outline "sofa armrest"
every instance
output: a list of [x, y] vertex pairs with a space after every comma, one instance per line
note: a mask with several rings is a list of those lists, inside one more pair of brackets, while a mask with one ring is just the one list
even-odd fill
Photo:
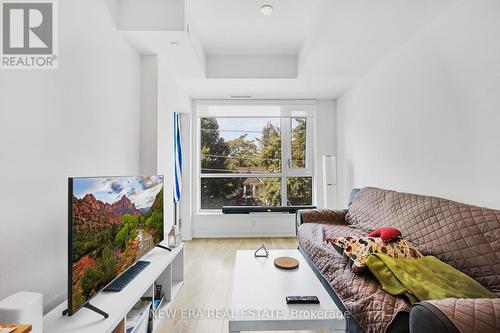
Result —
[[436, 307], [430, 303], [426, 302], [420, 302], [413, 305], [410, 312], [409, 321], [409, 327], [410, 333], [427, 333], [431, 332], [442, 333], [458, 333], [458, 331], [454, 324], [447, 318], [448, 317]]
[[345, 224], [345, 217], [348, 211], [347, 209], [340, 210], [320, 209], [308, 209], [304, 210], [298, 210], [296, 214], [296, 228], [302, 224], [307, 223], [317, 223], [340, 224]]
[[[467, 299], [448, 298], [441, 300], [433, 300], [416, 303], [412, 308], [410, 315], [410, 332], [415, 333], [423, 332], [428, 333], [430, 328], [435, 327], [442, 328], [438, 330], [431, 330], [434, 332], [493, 332], [500, 332], [500, 298], [488, 299], [489, 298]], [[435, 325], [427, 328], [423, 327], [432, 323]]]

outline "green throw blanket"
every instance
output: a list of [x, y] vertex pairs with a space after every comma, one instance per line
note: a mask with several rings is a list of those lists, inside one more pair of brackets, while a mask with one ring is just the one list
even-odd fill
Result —
[[437, 300], [447, 298], [495, 298], [497, 297], [475, 280], [445, 263], [432, 256], [428, 256], [417, 259], [397, 259], [386, 255], [378, 254], [371, 254], [366, 261], [367, 266], [380, 283], [384, 290], [393, 295], [403, 295], [407, 297], [412, 304], [421, 301], [435, 299]]

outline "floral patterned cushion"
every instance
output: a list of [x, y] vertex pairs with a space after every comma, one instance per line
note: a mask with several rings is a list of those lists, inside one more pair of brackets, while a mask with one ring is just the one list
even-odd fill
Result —
[[350, 236], [346, 237], [338, 236], [329, 240], [332, 245], [340, 252], [349, 258], [352, 265], [352, 271], [356, 273], [362, 273], [366, 268], [365, 262], [369, 255], [373, 253], [378, 253], [391, 256], [395, 258], [416, 259], [423, 257], [423, 255], [409, 243], [403, 239], [397, 239], [390, 242], [384, 243], [380, 237], [362, 237]]

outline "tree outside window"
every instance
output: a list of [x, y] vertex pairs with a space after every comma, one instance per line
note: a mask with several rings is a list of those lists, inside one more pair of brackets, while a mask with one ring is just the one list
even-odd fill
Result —
[[306, 168], [307, 131], [306, 118], [286, 118], [290, 123], [290, 161], [283, 163], [282, 145], [284, 137], [281, 118], [223, 118], [205, 117], [200, 119], [201, 209], [220, 209], [223, 205], [242, 206], [282, 206], [283, 190], [282, 183], [285, 183], [286, 198], [285, 205], [307, 205], [312, 204], [312, 174], [305, 177], [286, 177], [283, 169], [287, 167], [292, 168]]

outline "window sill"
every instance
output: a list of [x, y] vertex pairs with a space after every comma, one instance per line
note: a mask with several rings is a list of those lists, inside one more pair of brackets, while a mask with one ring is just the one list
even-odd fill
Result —
[[222, 213], [223, 212], [219, 210], [215, 211], [206, 210], [202, 211], [198, 211], [197, 210], [196, 215], [201, 216], [206, 216], [221, 215], [225, 215]]

